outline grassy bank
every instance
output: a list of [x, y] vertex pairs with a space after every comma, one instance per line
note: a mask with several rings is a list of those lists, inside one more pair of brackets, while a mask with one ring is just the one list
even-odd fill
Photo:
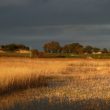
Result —
[[109, 53], [107, 54], [70, 54], [64, 53], [66, 54], [62, 53], [61, 54], [53, 53], [55, 54], [49, 53], [43, 53], [40, 55], [32, 55], [29, 53], [23, 53], [9, 52], [3, 52], [5, 53], [0, 53], [0, 57], [16, 57], [31, 58], [81, 58], [86, 59], [90, 58], [97, 59], [110, 59], [110, 54]]

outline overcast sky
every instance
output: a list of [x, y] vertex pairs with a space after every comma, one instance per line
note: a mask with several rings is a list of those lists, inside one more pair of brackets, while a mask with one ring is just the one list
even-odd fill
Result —
[[110, 0], [0, 0], [0, 44], [15, 43], [20, 43], [25, 44], [33, 48], [36, 48], [41, 49], [43, 44], [44, 43], [48, 41], [55, 40], [61, 42], [62, 45], [66, 43], [78, 42], [83, 44], [86, 45], [90, 44], [91, 45], [103, 48], [104, 47], [110, 48], [110, 12], [109, 14], [110, 8]]

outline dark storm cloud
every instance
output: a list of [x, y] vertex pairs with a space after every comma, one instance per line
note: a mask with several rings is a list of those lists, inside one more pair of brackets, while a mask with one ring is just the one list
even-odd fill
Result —
[[30, 26], [36, 25], [34, 26], [41, 25], [47, 25], [72, 24], [92, 24], [109, 23], [110, 16], [109, 12], [110, 8], [109, 6], [110, 2], [109, 0], [1, 0], [0, 3], [0, 21], [1, 27], [12, 26], [12, 27], [19, 26]]
[[45, 42], [47, 42], [53, 40], [61, 42], [62, 45], [68, 43], [78, 42], [83, 44], [86, 45], [92, 45], [100, 47], [107, 47], [109, 46], [110, 38], [109, 39], [110, 33], [110, 25], [55, 25], [57, 26], [53, 25], [55, 26], [48, 26], [26, 27], [10, 29], [4, 32], [0, 32], [2, 37], [2, 40], [0, 41], [1, 45], [3, 43], [12, 43], [14, 42], [19, 43], [23, 43], [29, 45], [33, 46], [31, 47], [36, 47], [40, 49], [42, 49], [41, 48]]
[[[109, 34], [110, 36], [110, 16], [109, 12], [110, 8], [110, 0], [0, 0], [0, 43], [11, 42], [21, 42], [26, 43], [32, 45], [36, 45], [34, 42], [39, 42], [38, 46], [42, 42], [50, 40], [58, 40], [62, 42], [63, 43], [75, 41], [76, 42], [89, 43], [100, 46], [105, 46], [109, 44], [108, 41], [110, 41]], [[100, 40], [100, 44], [96, 43]], [[102, 43], [104, 42], [102, 41], [106, 42], [108, 43]], [[106, 38], [107, 40], [104, 39]]]

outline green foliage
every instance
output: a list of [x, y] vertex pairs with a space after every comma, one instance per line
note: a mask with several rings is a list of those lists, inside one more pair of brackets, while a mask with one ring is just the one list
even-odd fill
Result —
[[91, 54], [93, 51], [93, 47], [91, 46], [87, 46], [84, 48], [84, 52]]
[[108, 53], [109, 52], [105, 47], [102, 51], [102, 53]]
[[93, 52], [100, 52], [100, 49], [95, 47], [93, 48]]
[[61, 51], [61, 47], [59, 43], [60, 42], [52, 41], [50, 42], [49, 42], [45, 44], [44, 45], [43, 47], [45, 52], [50, 53], [59, 53]]
[[110, 54], [109, 53], [105, 54], [103, 53], [101, 54], [92, 54], [88, 55], [95, 59], [110, 59]]
[[21, 44], [9, 44], [7, 45], [1, 45], [1, 49], [4, 51], [9, 51], [13, 52], [19, 50], [29, 50], [29, 47], [26, 46]]
[[[67, 44], [62, 47], [61, 47], [59, 42], [54, 41], [50, 41], [52, 42], [45, 43], [43, 47], [45, 52], [48, 53], [65, 53], [80, 54], [86, 54], [84, 53], [89, 54], [95, 53], [102, 52], [102, 51], [101, 49], [94, 47], [87, 45], [89, 46], [84, 46], [79, 43], [75, 43]], [[105, 49], [104, 48], [103, 52], [106, 53], [108, 51]]]
[[16, 51], [23, 50], [29, 50], [29, 47], [26, 46], [21, 44], [15, 44], [1, 45], [0, 50], [2, 50], [6, 53], [0, 53], [0, 56], [12, 56], [17, 57], [15, 56], [20, 57], [30, 57], [35, 58], [33, 57], [44, 58], [90, 58], [88, 57], [95, 58], [110, 58], [109, 50], [105, 48], [103, 49], [102, 49], [88, 45], [86, 46], [81, 45], [80, 43], [76, 43], [66, 44], [65, 45], [61, 47], [60, 43], [56, 41], [52, 41], [45, 43], [43, 46], [44, 51], [42, 52], [41, 52], [36, 49], [31, 50], [31, 54], [30, 52], [28, 53], [16, 53]]

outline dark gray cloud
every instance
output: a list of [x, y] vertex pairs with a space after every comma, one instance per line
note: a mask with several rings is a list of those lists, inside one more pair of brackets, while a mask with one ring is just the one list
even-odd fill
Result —
[[109, 8], [110, 1], [108, 0], [70, 0], [1, 0], [0, 3], [0, 24], [6, 26], [17, 26], [38, 25], [46, 25], [69, 24], [92, 24], [109, 23], [110, 15], [109, 13], [110, 7]]
[[12, 5], [10, 6], [14, 5], [17, 6], [24, 5], [28, 4], [30, 0], [0, 0], [0, 6], [2, 7], [6, 7]]
[[[62, 42], [62, 43], [74, 41], [78, 42], [95, 44], [99, 46], [108, 46], [108, 42], [107, 44], [106, 42], [110, 41], [109, 34], [110, 36], [110, 16], [109, 12], [110, 8], [110, 0], [0, 0], [0, 43], [15, 42], [21, 42], [36, 46], [35, 42], [40, 42], [36, 45], [39, 45], [43, 42], [50, 40], [58, 40]], [[103, 43], [98, 44], [97, 41], [101, 42]]]
[[33, 48], [37, 48], [41, 49], [44, 43], [49, 41], [53, 40], [61, 42], [62, 45], [67, 43], [78, 42], [79, 42], [85, 45], [90, 45], [97, 46], [102, 48], [105, 47], [109, 48], [110, 36], [110, 25], [57, 25], [51, 26], [52, 25], [48, 26], [41, 26], [23, 27], [11, 28], [7, 30], [3, 31], [0, 31], [2, 37], [0, 37], [1, 38], [3, 38], [0, 41], [1, 44], [6, 43], [12, 43], [14, 42], [19, 43], [23, 43], [33, 47]]

